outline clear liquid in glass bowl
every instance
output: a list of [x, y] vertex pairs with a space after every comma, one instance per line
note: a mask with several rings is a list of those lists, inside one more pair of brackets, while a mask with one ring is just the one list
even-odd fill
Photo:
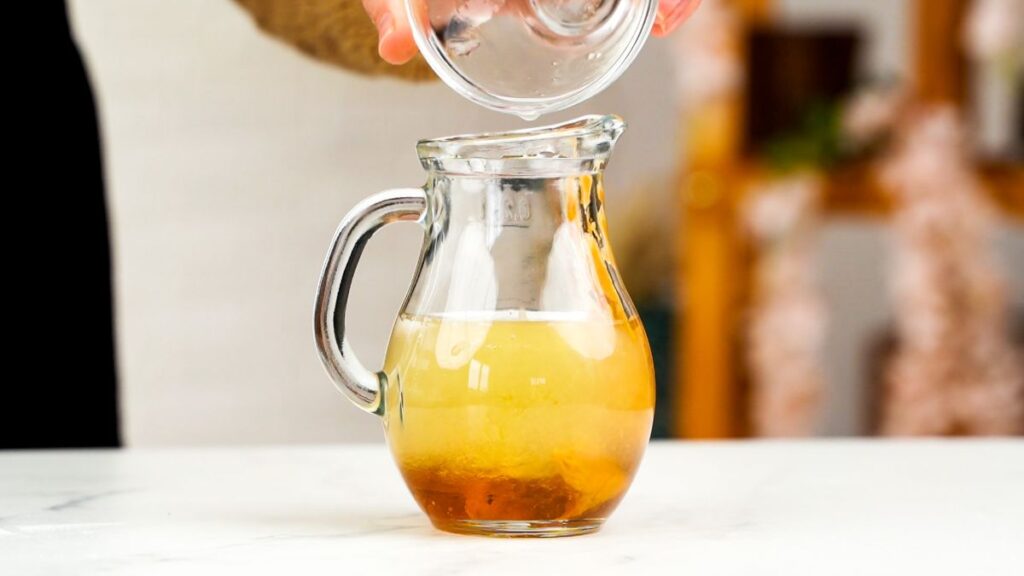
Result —
[[605, 88], [629, 66], [650, 33], [658, 0], [407, 0], [414, 35], [421, 52], [441, 79], [461, 95], [486, 107], [530, 119], [577, 104]]

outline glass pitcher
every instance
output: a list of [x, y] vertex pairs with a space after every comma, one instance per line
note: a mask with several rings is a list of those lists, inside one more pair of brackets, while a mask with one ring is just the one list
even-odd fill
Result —
[[[603, 169], [625, 124], [616, 116], [591, 116], [561, 125], [511, 132], [420, 141], [417, 152], [428, 175], [424, 188], [390, 190], [365, 199], [342, 220], [327, 256], [315, 303], [315, 335], [321, 359], [334, 382], [359, 407], [382, 418], [391, 451], [413, 496], [437, 528], [451, 532], [511, 536], [563, 536], [596, 531], [624, 496], [641, 459], [651, 431], [655, 395], [652, 360], [645, 332], [620, 278], [608, 240], [603, 198]], [[353, 272], [365, 242], [382, 225], [402, 221], [419, 222], [426, 234], [414, 282], [394, 327], [382, 371], [370, 372], [354, 355], [345, 337], [345, 308]]]

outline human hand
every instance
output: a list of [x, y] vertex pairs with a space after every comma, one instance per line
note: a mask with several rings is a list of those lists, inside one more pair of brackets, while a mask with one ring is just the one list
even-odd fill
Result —
[[656, 17], [652, 32], [655, 37], [662, 37], [668, 35], [681, 25], [698, 7], [702, 0], [660, 0]]
[[[417, 47], [413, 38], [405, 7], [405, 0], [362, 0], [363, 6], [378, 30], [379, 37], [378, 52], [385, 61], [397, 65], [406, 63], [416, 55]], [[652, 34], [657, 37], [668, 35], [687, 19], [699, 5], [701, 0], [660, 0]]]

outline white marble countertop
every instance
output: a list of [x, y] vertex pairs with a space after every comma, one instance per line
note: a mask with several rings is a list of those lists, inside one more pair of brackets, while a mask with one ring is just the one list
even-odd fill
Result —
[[0, 573], [9, 575], [172, 574], [479, 574], [784, 574], [788, 575], [941, 574], [1020, 575], [1024, 569], [1024, 440], [984, 441], [861, 442], [857, 441], [706, 443], [654, 443], [631, 492], [603, 530], [596, 535], [548, 540], [505, 540], [449, 535], [433, 530], [414, 504], [382, 445], [108, 451], [0, 452]]

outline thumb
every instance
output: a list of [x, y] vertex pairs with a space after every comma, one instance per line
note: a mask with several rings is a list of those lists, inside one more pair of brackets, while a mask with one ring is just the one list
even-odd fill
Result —
[[362, 0], [363, 6], [379, 32], [378, 52], [385, 61], [397, 65], [407, 63], [418, 51], [412, 35], [403, 0]]

